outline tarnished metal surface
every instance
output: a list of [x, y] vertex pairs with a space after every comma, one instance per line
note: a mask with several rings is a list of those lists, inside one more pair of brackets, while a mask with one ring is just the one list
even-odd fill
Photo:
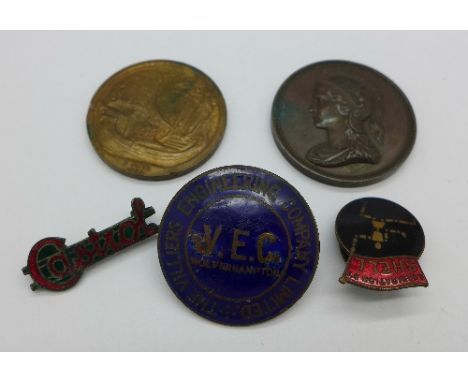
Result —
[[400, 89], [389, 79], [375, 70], [362, 65], [344, 61], [325, 61], [306, 66], [293, 74], [283, 83], [274, 100], [272, 114], [272, 131], [279, 149], [292, 164], [310, 177], [326, 183], [338, 186], [361, 186], [377, 182], [390, 175], [408, 156], [414, 144], [416, 133], [415, 117], [409, 101]]
[[145, 179], [162, 179], [174, 177], [188, 172], [207, 160], [221, 141], [226, 126], [226, 109], [224, 100], [218, 87], [204, 74], [191, 66], [171, 61], [148, 61], [125, 68], [108, 79], [98, 90], [92, 99], [87, 118], [88, 133], [95, 149], [101, 158], [110, 166], [125, 175]]

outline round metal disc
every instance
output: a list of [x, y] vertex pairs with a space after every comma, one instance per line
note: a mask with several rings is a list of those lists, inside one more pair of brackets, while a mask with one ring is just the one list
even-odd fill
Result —
[[350, 284], [367, 289], [381, 291], [389, 291], [412, 287], [427, 287], [429, 283], [418, 260], [423, 252], [425, 244], [425, 237], [422, 227], [415, 217], [407, 210], [398, 204], [388, 200], [377, 198], [367, 197], [352, 201], [342, 208], [336, 217], [335, 230], [342, 254], [346, 262], [345, 270], [339, 280], [343, 284]]
[[364, 256], [374, 258], [380, 258], [399, 255], [418, 257], [422, 255], [425, 245], [425, 237], [423, 229], [417, 219], [407, 210], [395, 202], [384, 199], [372, 197], [356, 199], [344, 206], [337, 215], [335, 226], [335, 233], [340, 246], [343, 257], [347, 260], [351, 252]]
[[220, 91], [213, 81], [200, 71], [188, 65], [176, 62], [159, 60], [145, 62], [130, 66], [113, 75], [98, 89], [91, 102], [87, 118], [88, 133], [92, 143], [99, 156], [110, 166], [121, 173], [135, 178], [156, 180], [170, 178], [184, 174], [205, 162], [215, 150], [220, 142], [224, 133], [226, 122], [226, 109], [224, 100]]
[[416, 125], [414, 113], [408, 100], [401, 90], [389, 79], [375, 70], [360, 64], [343, 61], [325, 61], [306, 66], [293, 74], [282, 84], [274, 100], [272, 112], [272, 129], [275, 140], [281, 152], [292, 164], [307, 175], [322, 182], [338, 186], [360, 186], [375, 183], [390, 175], [408, 156], [414, 144], [416, 133]]
[[310, 209], [300, 194], [282, 178], [264, 170], [252, 167], [232, 166], [211, 170], [197, 177], [184, 186], [171, 201], [162, 219], [158, 240], [159, 261], [168, 284], [180, 300], [194, 312], [210, 320], [227, 325], [249, 325], [270, 319], [285, 311], [301, 297], [311, 283], [318, 261], [319, 247], [317, 227]]

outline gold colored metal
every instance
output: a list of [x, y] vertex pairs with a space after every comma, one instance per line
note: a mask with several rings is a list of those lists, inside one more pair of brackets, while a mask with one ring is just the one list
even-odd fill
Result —
[[110, 166], [121, 173], [135, 178], [159, 180], [179, 176], [193, 169], [208, 159], [220, 143], [225, 129], [226, 121], [226, 106], [220, 91], [213, 81], [200, 71], [188, 65], [171, 61], [158, 60], [140, 63], [127, 67], [113, 75], [98, 89], [91, 102], [87, 117], [87, 126], [90, 139], [99, 156]]

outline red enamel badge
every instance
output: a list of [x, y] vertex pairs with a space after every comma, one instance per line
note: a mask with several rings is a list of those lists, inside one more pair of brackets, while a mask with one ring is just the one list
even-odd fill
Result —
[[31, 285], [32, 290], [43, 288], [55, 291], [65, 290], [75, 285], [80, 278], [85, 268], [121, 250], [158, 233], [158, 228], [155, 223], [146, 224], [145, 219], [155, 213], [152, 207], [145, 208], [143, 200], [139, 198], [134, 198], [131, 203], [132, 209], [130, 217], [104, 230], [97, 232], [93, 229], [88, 231], [88, 237], [70, 246], [65, 246], [65, 239], [56, 237], [50, 237], [42, 239], [33, 246], [29, 255], [27, 265], [22, 270], [25, 275], [30, 274], [34, 281]]
[[392, 290], [410, 287], [422, 286], [427, 287], [428, 282], [419, 264], [418, 259], [423, 253], [425, 242], [424, 233], [420, 224], [412, 214], [401, 206], [393, 202], [377, 198], [362, 198], [354, 201], [346, 205], [339, 213], [336, 220], [336, 233], [342, 254], [347, 262], [346, 268], [340, 279], [341, 284], [348, 283], [374, 290]]

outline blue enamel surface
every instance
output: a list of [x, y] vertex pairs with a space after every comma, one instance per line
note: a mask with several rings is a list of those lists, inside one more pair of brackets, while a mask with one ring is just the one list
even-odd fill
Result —
[[212, 170], [196, 178], [183, 187], [169, 204], [161, 223], [158, 241], [159, 260], [164, 274], [172, 290], [193, 311], [213, 321], [231, 325], [246, 325], [270, 319], [284, 311], [300, 298], [312, 280], [318, 260], [318, 236], [314, 219], [308, 206], [296, 190], [280, 177], [260, 169], [242, 166], [232, 166]]

